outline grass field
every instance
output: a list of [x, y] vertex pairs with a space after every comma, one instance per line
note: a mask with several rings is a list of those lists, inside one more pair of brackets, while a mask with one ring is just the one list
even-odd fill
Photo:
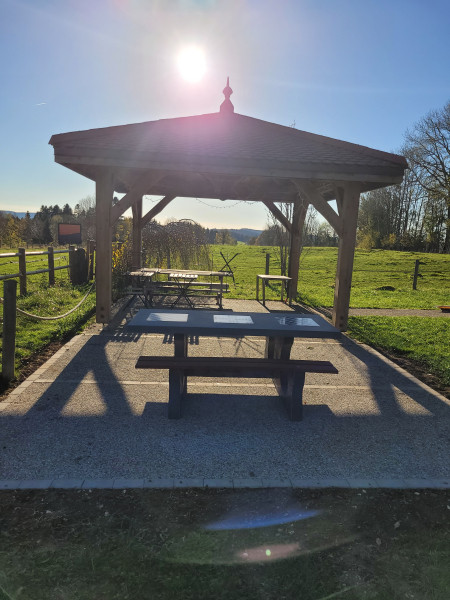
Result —
[[[379, 250], [356, 250], [350, 305], [354, 308], [410, 308], [433, 309], [438, 305], [450, 302], [450, 256], [433, 254]], [[337, 255], [337, 248], [305, 248], [301, 254], [298, 287], [300, 300], [314, 306], [332, 306], [333, 302]], [[213, 246], [214, 268], [221, 268], [224, 264], [219, 252], [230, 258], [239, 251], [239, 254], [230, 265], [235, 268], [236, 286], [231, 285], [230, 297], [243, 298], [255, 298], [256, 274], [265, 273], [265, 257], [268, 252], [271, 256], [270, 265], [270, 274], [280, 274], [280, 264], [275, 247], [240, 246]], [[412, 289], [415, 260], [420, 260], [420, 266], [417, 290]], [[273, 284], [267, 290], [267, 298], [279, 299], [279, 284]]]
[[350, 317], [348, 333], [353, 337], [369, 345], [398, 357], [403, 357], [414, 362], [419, 370], [418, 375], [429, 373], [436, 377], [443, 387], [440, 391], [450, 390], [450, 318], [408, 317], [387, 317], [370, 316], [366, 317]]
[[237, 600], [405, 600], [447, 600], [450, 587], [448, 493], [444, 491], [358, 490], [132, 490], [0, 491], [0, 599], [5, 600]]

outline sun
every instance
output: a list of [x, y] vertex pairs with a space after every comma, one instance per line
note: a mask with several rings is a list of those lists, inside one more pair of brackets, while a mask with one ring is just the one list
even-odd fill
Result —
[[193, 83], [200, 81], [203, 77], [206, 71], [206, 61], [204, 53], [202, 49], [194, 46], [187, 47], [180, 51], [177, 58], [177, 63], [180, 74], [187, 81]]

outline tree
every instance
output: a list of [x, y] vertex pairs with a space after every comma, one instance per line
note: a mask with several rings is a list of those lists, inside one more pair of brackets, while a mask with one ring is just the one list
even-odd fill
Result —
[[[429, 206], [427, 213], [437, 220], [432, 223], [432, 235], [439, 238], [433, 242], [440, 245], [440, 237], [442, 237], [442, 252], [450, 253], [450, 100], [442, 109], [432, 111], [416, 124], [406, 135], [406, 146], [409, 162], [417, 181], [427, 193]], [[442, 212], [445, 216], [442, 222]]]

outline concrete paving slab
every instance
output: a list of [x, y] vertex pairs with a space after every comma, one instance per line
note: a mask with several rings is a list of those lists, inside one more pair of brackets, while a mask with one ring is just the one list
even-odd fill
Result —
[[214, 479], [216, 478], [208, 478], [210, 479], [205, 478], [204, 481], [204, 486], [208, 488], [233, 488], [234, 486], [233, 479], [220, 478]]
[[160, 489], [158, 488], [167, 489], [174, 489], [174, 478], [157, 478], [155, 479], [144, 479], [143, 488], [149, 488]]
[[84, 485], [84, 479], [68, 478], [66, 479], [62, 478], [60, 479], [53, 479], [49, 487], [56, 489], [81, 489]]
[[144, 487], [144, 478], [140, 479], [134, 478], [136, 479], [116, 478], [113, 483], [113, 489], [138, 489]]
[[4, 480], [0, 481], [0, 489], [7, 490], [11, 490], [18, 489], [20, 488], [21, 480], [16, 480], [10, 479], [12, 480]]
[[204, 479], [202, 478], [197, 478], [185, 479], [177, 478], [175, 479], [174, 480], [174, 488], [203, 488], [204, 486]]

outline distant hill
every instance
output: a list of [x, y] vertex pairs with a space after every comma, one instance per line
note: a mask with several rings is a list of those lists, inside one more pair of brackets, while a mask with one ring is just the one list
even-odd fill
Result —
[[[6, 210], [0, 209], [0, 213], [4, 213], [13, 215], [14, 216], [19, 218], [23, 218], [26, 216], [26, 212], [17, 212]], [[35, 214], [36, 213], [30, 212], [30, 217], [33, 218]]]
[[258, 237], [262, 232], [262, 230], [258, 230], [245, 228], [241, 228], [239, 229], [231, 229], [229, 230], [232, 237], [238, 241], [247, 242], [250, 238], [254, 237]]

